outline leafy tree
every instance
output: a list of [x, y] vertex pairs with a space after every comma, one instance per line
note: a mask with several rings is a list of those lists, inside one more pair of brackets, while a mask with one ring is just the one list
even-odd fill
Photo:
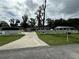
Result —
[[53, 20], [49, 18], [46, 19], [48, 20], [46, 20], [48, 25], [47, 26], [51, 28], [55, 27], [54, 26], [54, 20]]
[[23, 22], [26, 23], [28, 19], [28, 15], [24, 15], [23, 17], [22, 15]]
[[54, 21], [56, 22], [54, 23], [56, 27], [57, 26], [67, 26], [67, 21], [61, 18]]
[[40, 6], [36, 13], [36, 17], [38, 22], [38, 27], [42, 27], [42, 19], [43, 21], [42, 16], [43, 13], [42, 12], [42, 7]]
[[2, 27], [2, 23], [0, 21], [0, 27]]
[[20, 24], [20, 20], [16, 19], [15, 27], [16, 25], [17, 27], [19, 22]]
[[4, 21], [0, 21], [0, 27], [9, 27], [8, 23]]
[[40, 29], [42, 26], [44, 30], [45, 22], [45, 20], [46, 16], [45, 18], [46, 10], [46, 6], [47, 0], [44, 0], [44, 3], [40, 6], [39, 7], [39, 8], [35, 14], [36, 14], [36, 16], [38, 23], [38, 28]]
[[13, 28], [15, 24], [14, 23], [15, 19], [13, 18], [9, 20], [11, 28], [12, 26]]
[[23, 17], [22, 15], [23, 22], [21, 24], [22, 29], [25, 31], [26, 31], [26, 28], [30, 27], [28, 23], [27, 24], [28, 17], [29, 16], [25, 15]]
[[20, 20], [12, 18], [13, 19], [8, 20], [10, 21], [10, 26], [13, 27], [17, 27], [18, 25], [19, 22], [20, 24]]
[[55, 19], [55, 21], [54, 21], [49, 18], [47, 19], [48, 25], [48, 26], [52, 28], [53, 24], [56, 28], [56, 26], [71, 26], [77, 28], [79, 31], [79, 18], [70, 18], [67, 20], [61, 18], [59, 19]]
[[72, 26], [78, 29], [79, 25], [79, 18], [71, 18], [67, 20], [69, 26]]
[[36, 24], [35, 19], [32, 18], [31, 17], [29, 22], [31, 27], [33, 28], [35, 25]]

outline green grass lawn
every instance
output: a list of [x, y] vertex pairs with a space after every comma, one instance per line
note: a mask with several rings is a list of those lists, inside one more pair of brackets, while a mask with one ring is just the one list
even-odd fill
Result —
[[38, 37], [42, 40], [48, 44], [52, 46], [53, 45], [59, 45], [72, 44], [78, 44], [79, 42], [79, 34], [70, 34], [69, 37], [69, 41], [67, 41], [67, 35], [65, 34], [45, 34], [39, 33], [37, 32]]
[[16, 40], [24, 36], [23, 34], [19, 34], [15, 35], [9, 35], [3, 36], [5, 35], [1, 36], [0, 37], [0, 46], [4, 45], [11, 42]]

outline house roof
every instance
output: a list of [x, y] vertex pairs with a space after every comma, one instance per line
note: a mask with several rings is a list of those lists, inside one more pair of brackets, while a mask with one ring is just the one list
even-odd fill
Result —
[[56, 27], [54, 28], [73, 28], [75, 27], [65, 26], [58, 26]]

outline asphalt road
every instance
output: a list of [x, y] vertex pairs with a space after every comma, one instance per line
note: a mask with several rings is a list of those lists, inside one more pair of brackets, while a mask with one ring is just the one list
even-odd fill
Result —
[[18, 49], [12, 50], [8, 50], [0, 51], [0, 59], [79, 59], [79, 44], [74, 44], [76, 45], [69, 45], [59, 46], [45, 47], [29, 48]]

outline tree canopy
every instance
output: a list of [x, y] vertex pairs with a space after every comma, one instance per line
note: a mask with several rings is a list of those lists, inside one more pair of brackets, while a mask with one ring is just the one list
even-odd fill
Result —
[[49, 27], [54, 26], [54, 27], [59, 26], [72, 26], [78, 29], [79, 25], [79, 18], [70, 18], [66, 20], [61, 18], [59, 19], [55, 19], [55, 21], [50, 18], [46, 19], [48, 20], [47, 23]]
[[4, 21], [0, 21], [0, 27], [9, 27], [9, 24], [8, 23]]

